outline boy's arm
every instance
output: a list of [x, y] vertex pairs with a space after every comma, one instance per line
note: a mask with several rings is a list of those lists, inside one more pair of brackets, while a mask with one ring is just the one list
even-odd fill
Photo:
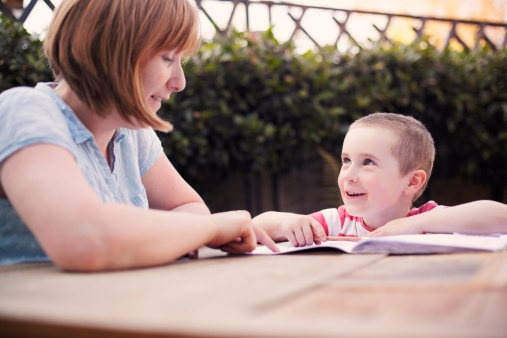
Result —
[[394, 220], [370, 233], [370, 237], [406, 234], [433, 233], [455, 233], [480, 234], [507, 233], [507, 205], [498, 202], [486, 200], [481, 200], [460, 205], [432, 211], [409, 217]]
[[301, 246], [312, 245], [313, 243], [320, 244], [326, 240], [326, 235], [322, 225], [311, 216], [282, 212], [274, 212], [270, 211], [257, 216], [252, 220], [253, 224], [258, 226], [264, 230], [269, 236], [271, 238], [276, 241], [288, 241], [295, 246]]

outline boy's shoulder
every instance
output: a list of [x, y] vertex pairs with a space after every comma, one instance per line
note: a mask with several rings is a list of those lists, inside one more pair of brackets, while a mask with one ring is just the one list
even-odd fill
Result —
[[407, 216], [407, 217], [419, 214], [433, 210], [436, 210], [441, 209], [447, 207], [443, 205], [440, 205], [434, 201], [432, 200], [431, 200], [417, 208], [412, 208]]

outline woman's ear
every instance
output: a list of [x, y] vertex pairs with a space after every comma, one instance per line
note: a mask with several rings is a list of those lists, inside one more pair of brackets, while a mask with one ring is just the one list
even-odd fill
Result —
[[415, 194], [419, 191], [426, 181], [427, 176], [425, 171], [421, 169], [414, 171], [410, 173], [408, 179], [409, 179], [408, 184], [405, 189], [405, 193], [409, 195], [413, 195]]

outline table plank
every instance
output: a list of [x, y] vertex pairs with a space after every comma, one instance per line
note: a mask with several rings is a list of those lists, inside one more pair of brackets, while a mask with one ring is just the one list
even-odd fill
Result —
[[327, 284], [332, 281], [382, 260], [386, 255], [356, 255], [338, 254], [324, 250], [320, 253], [271, 256], [227, 256], [204, 254], [197, 260], [181, 260], [165, 266], [125, 271], [102, 273], [66, 273], [53, 266], [37, 266], [14, 269], [0, 269], [0, 316], [4, 328], [22, 330], [23, 320], [38, 324], [41, 331], [45, 326], [48, 332], [65, 332], [70, 327], [80, 328], [82, 333], [92, 329], [101, 331], [104, 335], [122, 332], [171, 336], [203, 336], [242, 337], [258, 336], [303, 337], [314, 331], [311, 326], [301, 331], [292, 331], [290, 323], [281, 324], [266, 315], [266, 309]]
[[[396, 336], [427, 337], [431, 336], [440, 337], [506, 337], [507, 328], [507, 252], [489, 253], [407, 256], [389, 256], [373, 265], [342, 277], [312, 292], [296, 297], [289, 302], [271, 310], [270, 316], [281, 321], [297, 316], [304, 317], [318, 327], [324, 326], [329, 322], [333, 322], [337, 328], [337, 332], [352, 336], [364, 336], [389, 337]], [[350, 332], [350, 327], [356, 327], [355, 332]]]

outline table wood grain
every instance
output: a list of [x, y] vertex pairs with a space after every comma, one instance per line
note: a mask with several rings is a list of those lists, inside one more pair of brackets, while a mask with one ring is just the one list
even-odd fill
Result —
[[367, 337], [507, 337], [507, 252], [439, 255], [353, 255], [321, 250], [274, 256], [226, 255], [216, 250], [202, 248], [198, 260], [182, 259], [164, 266], [123, 271], [98, 273], [67, 273], [49, 263], [27, 264], [0, 267], [0, 337], [42, 336], [49, 337]]

